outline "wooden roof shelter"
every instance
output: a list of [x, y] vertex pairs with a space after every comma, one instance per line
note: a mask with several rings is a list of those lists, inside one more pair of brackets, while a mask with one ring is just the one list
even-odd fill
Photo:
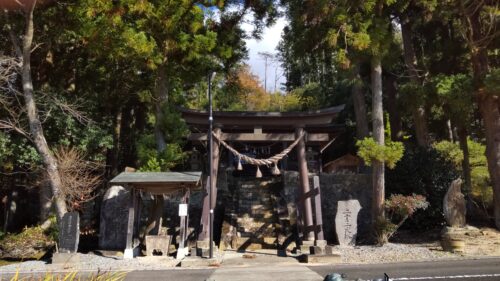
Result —
[[[185, 194], [183, 200], [184, 203], [188, 203], [190, 190], [201, 187], [201, 177], [202, 173], [198, 171], [193, 172], [122, 172], [110, 181], [111, 184], [123, 185], [125, 188], [130, 189], [130, 199], [128, 207], [128, 218], [127, 229], [126, 248], [124, 254], [124, 258], [133, 258], [136, 254], [134, 249], [138, 249], [134, 243], [134, 224], [139, 223], [140, 211], [138, 207], [140, 200], [139, 191], [149, 192], [156, 195], [169, 194], [182, 190]], [[187, 237], [188, 215], [181, 217], [181, 240], [179, 246], [184, 249], [184, 243]]]
[[123, 172], [121, 173], [110, 181], [111, 184], [126, 185], [140, 191], [149, 192], [153, 194], [167, 194], [186, 189], [193, 189], [201, 187], [201, 172], [196, 171], [194, 172]]

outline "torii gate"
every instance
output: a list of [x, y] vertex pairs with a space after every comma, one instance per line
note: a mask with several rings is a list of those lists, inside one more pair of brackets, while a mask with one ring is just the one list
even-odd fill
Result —
[[[300, 138], [296, 146], [301, 193], [301, 202], [298, 213], [303, 220], [303, 239], [307, 241], [324, 240], [321, 218], [321, 208], [317, 205], [313, 211], [311, 199], [314, 195], [309, 184], [308, 170], [306, 158], [306, 143], [320, 146], [320, 152], [332, 143], [342, 126], [332, 123], [343, 109], [344, 105], [334, 107], [320, 110], [304, 112], [254, 112], [246, 111], [214, 112], [214, 126], [213, 165], [210, 178], [212, 182], [213, 192], [212, 202], [208, 203], [209, 184], [206, 185], [206, 193], [204, 198], [201, 222], [201, 231], [198, 238], [199, 241], [207, 240], [209, 236], [209, 210], [215, 207], [217, 192], [216, 184], [220, 155], [219, 139], [226, 142], [232, 141], [249, 142], [293, 142]], [[188, 141], [207, 141], [208, 121], [208, 112], [185, 109], [181, 109], [182, 116], [192, 132], [188, 137]], [[313, 217], [316, 218], [316, 226], [313, 221]]]

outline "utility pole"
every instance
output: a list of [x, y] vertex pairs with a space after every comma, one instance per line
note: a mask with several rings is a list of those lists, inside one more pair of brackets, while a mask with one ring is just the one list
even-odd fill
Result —
[[209, 259], [213, 258], [213, 227], [214, 215], [212, 202], [213, 192], [213, 180], [212, 182], [213, 176], [213, 137], [212, 135], [213, 131], [213, 120], [212, 97], [211, 84], [215, 74], [217, 73], [213, 72], [208, 75], [208, 86], [209, 108], [209, 130], [208, 134], [209, 146], [209, 173], [210, 175], [208, 179], [209, 181], [209, 195], [208, 193], [209, 198], [208, 203], [209, 201]]
[[258, 52], [258, 54], [265, 62], [265, 69], [264, 86], [265, 91], [267, 94], [267, 74], [268, 60], [272, 61], [275, 55], [269, 52]]

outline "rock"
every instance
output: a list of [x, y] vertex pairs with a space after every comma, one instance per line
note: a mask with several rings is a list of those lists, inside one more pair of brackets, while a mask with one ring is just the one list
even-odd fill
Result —
[[353, 246], [356, 244], [357, 228], [357, 220], [360, 209], [361, 211], [361, 206], [358, 200], [349, 200], [345, 201], [338, 201], [337, 213], [335, 219], [335, 224], [336, 232], [338, 240], [340, 246]]
[[103, 198], [100, 215], [99, 247], [101, 250], [123, 250], [126, 246], [126, 240], [128, 216], [128, 209], [130, 198], [130, 194], [123, 186], [111, 186], [106, 192]]
[[466, 223], [465, 219], [466, 211], [466, 204], [464, 196], [461, 192], [461, 186], [462, 180], [458, 179], [453, 181], [445, 196], [443, 200], [443, 207], [444, 215], [448, 225], [454, 227], [464, 227]]
[[80, 217], [78, 212], [69, 212], [65, 213], [61, 220], [59, 228], [59, 252], [64, 253], [76, 253], [78, 249], [80, 233]]

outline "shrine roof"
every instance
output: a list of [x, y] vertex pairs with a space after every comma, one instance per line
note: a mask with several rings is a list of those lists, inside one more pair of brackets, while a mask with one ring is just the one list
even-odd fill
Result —
[[188, 188], [200, 188], [202, 172], [198, 171], [189, 172], [122, 172], [110, 181], [111, 184], [120, 185], [127, 185], [133, 188], [157, 194], [171, 193], [180, 190]]
[[[219, 126], [223, 128], [236, 129], [246, 129], [258, 126], [266, 128], [283, 129], [292, 129], [296, 127], [309, 127], [324, 128], [335, 125], [334, 122], [340, 112], [345, 108], [343, 104], [338, 106], [318, 110], [299, 112], [272, 112], [250, 111], [213, 111], [214, 126]], [[181, 109], [182, 116], [188, 125], [199, 128], [208, 126], [208, 112], [182, 108]]]

